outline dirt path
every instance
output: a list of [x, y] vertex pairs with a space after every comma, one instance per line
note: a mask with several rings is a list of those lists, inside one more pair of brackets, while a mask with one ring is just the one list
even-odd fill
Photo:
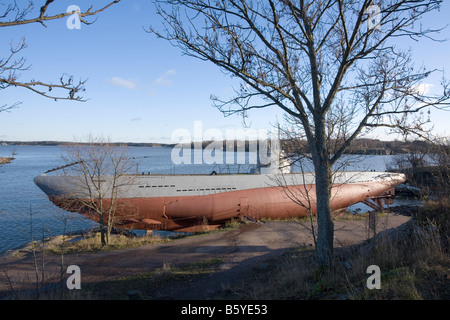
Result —
[[[80, 266], [82, 283], [88, 283], [116, 279], [121, 277], [145, 273], [161, 267], [164, 263], [174, 265], [218, 258], [225, 262], [220, 266], [218, 271], [202, 278], [186, 287], [181, 287], [171, 293], [171, 299], [206, 299], [223, 286], [239, 280], [245, 272], [254, 266], [258, 266], [267, 259], [281, 254], [294, 247], [304, 246], [313, 244], [310, 232], [303, 226], [297, 223], [289, 222], [268, 222], [264, 223], [249, 223], [229, 231], [184, 238], [164, 244], [147, 245], [137, 248], [91, 254], [65, 255], [65, 265], [73, 264]], [[5, 297], [10, 290], [11, 283], [16, 290], [27, 289], [28, 284], [34, 283], [34, 271], [30, 255], [19, 258], [9, 256], [0, 258], [0, 298]], [[348, 221], [336, 220], [335, 225], [335, 243], [336, 247], [349, 245], [361, 242], [367, 239], [368, 229], [368, 220]], [[398, 227], [410, 219], [401, 215], [389, 215], [378, 221], [377, 228], [378, 232], [388, 229]], [[47, 256], [45, 269], [47, 275], [55, 274], [54, 281], [58, 278], [60, 256]], [[48, 276], [48, 283], [52, 282], [52, 278]]]

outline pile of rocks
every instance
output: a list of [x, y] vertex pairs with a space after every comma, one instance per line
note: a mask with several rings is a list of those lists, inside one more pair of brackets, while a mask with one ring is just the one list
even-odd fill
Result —
[[0, 157], [0, 164], [4, 164], [9, 163], [13, 160], [15, 159], [11, 157]]

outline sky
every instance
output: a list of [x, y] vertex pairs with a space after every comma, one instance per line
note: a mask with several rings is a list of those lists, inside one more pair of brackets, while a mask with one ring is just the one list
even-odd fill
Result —
[[[68, 29], [66, 19], [47, 22], [45, 28], [40, 23], [0, 29], [0, 57], [6, 57], [11, 43], [16, 44], [24, 37], [28, 46], [22, 53], [30, 67], [30, 71], [22, 72], [20, 80], [27, 81], [34, 79], [46, 82], [57, 82], [63, 73], [73, 75], [75, 80], [87, 79], [83, 96], [87, 102], [65, 101], [55, 101], [42, 97], [23, 88], [10, 88], [0, 91], [0, 105], [22, 102], [16, 109], [0, 113], [0, 140], [11, 141], [67, 141], [82, 140], [88, 135], [109, 137], [111, 141], [173, 143], [172, 134], [181, 128], [193, 135], [201, 123], [201, 130], [218, 129], [225, 136], [227, 130], [247, 130], [242, 123], [242, 118], [237, 115], [226, 117], [213, 106], [210, 98], [211, 94], [224, 98], [231, 98], [236, 82], [211, 63], [182, 55], [180, 49], [144, 30], [150, 26], [159, 27], [162, 19], [156, 14], [153, 0], [123, 0], [97, 16], [95, 23], [88, 25], [82, 24], [80, 29]], [[429, 69], [437, 68], [450, 71], [450, 42], [434, 42], [426, 39], [418, 43], [407, 43], [413, 47], [413, 57], [417, 65], [423, 64]], [[273, 107], [251, 111], [247, 123], [254, 130], [273, 130], [276, 122], [282, 120], [282, 113], [278, 108]], [[65, 12], [70, 5], [78, 5], [84, 12], [93, 2], [97, 8], [109, 1], [61, 0], [50, 6], [49, 13]], [[444, 1], [441, 11], [433, 13], [423, 20], [424, 25], [444, 27], [450, 20], [450, 1]], [[445, 135], [450, 122], [450, 111], [431, 111], [431, 119], [437, 133]], [[372, 137], [384, 140], [397, 138], [380, 132]], [[440, 38], [450, 39], [450, 26], [441, 33]], [[440, 78], [426, 84], [431, 88], [438, 87]], [[37, 8], [45, 1], [35, 0]], [[25, 0], [17, 3], [25, 5]]]

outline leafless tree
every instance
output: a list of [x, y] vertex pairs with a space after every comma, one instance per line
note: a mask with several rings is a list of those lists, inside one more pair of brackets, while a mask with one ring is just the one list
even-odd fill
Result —
[[410, 151], [409, 153], [399, 154], [394, 157], [388, 165], [389, 171], [398, 171], [406, 174], [408, 183], [412, 185], [410, 191], [414, 196], [431, 197], [437, 197], [441, 199], [447, 198], [450, 193], [450, 143], [448, 137], [434, 137], [433, 140], [427, 141], [426, 145], [417, 150]]
[[[29, 90], [44, 97], [56, 100], [63, 100], [84, 101], [80, 93], [86, 91], [84, 87], [86, 80], [75, 81], [72, 75], [63, 74], [57, 82], [49, 82], [32, 79], [29, 81], [24, 81], [20, 80], [20, 73], [30, 70], [31, 66], [27, 63], [25, 57], [18, 57], [27, 46], [25, 36], [21, 40], [14, 44], [10, 43], [9, 54], [0, 59], [0, 91], [9, 87], [21, 87]], [[35, 8], [35, 1], [28, 1], [26, 5], [22, 7], [14, 0], [10, 0], [5, 2], [0, 2], [0, 28], [6, 28], [19, 27], [25, 24], [40, 23], [45, 28], [48, 21], [60, 19], [77, 14], [81, 23], [88, 25], [94, 22], [85, 19], [96, 15], [105, 10], [121, 0], [113, 1], [98, 10], [93, 10], [93, 5], [83, 12], [73, 11], [50, 14], [49, 10], [54, 0], [46, 0], [37, 12]], [[14, 108], [21, 104], [21, 102], [17, 102], [11, 105], [0, 105], [0, 112], [9, 110]]]
[[433, 173], [434, 181], [436, 182], [436, 186], [439, 190], [440, 195], [443, 195], [447, 197], [450, 195], [450, 142], [448, 136], [443, 138], [438, 138], [435, 142], [431, 151], [429, 154], [431, 164], [436, 167]]
[[[317, 267], [331, 266], [333, 255], [333, 225], [331, 214], [330, 198], [332, 167], [357, 137], [379, 127], [389, 128], [392, 132], [425, 134], [429, 107], [445, 107], [449, 97], [448, 83], [443, 79], [443, 92], [436, 95], [420, 90], [422, 81], [437, 71], [413, 68], [410, 52], [397, 47], [396, 40], [402, 38], [419, 39], [432, 38], [439, 30], [425, 28], [418, 22], [423, 15], [440, 8], [441, 0], [407, 0], [365, 1], [347, 0], [250, 1], [238, 0], [224, 1], [192, 0], [157, 1], [157, 10], [163, 21], [161, 28], [150, 27], [149, 31], [179, 47], [184, 54], [213, 63], [226, 73], [242, 82], [232, 99], [222, 99], [212, 95], [213, 104], [226, 115], [237, 114], [247, 117], [249, 110], [276, 106], [298, 120], [306, 137], [313, 161], [316, 177], [318, 224]], [[345, 120], [345, 127], [335, 127], [331, 121], [337, 117]], [[336, 138], [329, 141], [331, 130]]]
[[108, 244], [110, 235], [113, 228], [120, 222], [115, 215], [117, 211], [123, 209], [124, 203], [120, 203], [119, 198], [126, 188], [132, 183], [132, 178], [124, 179], [136, 164], [134, 160], [128, 154], [126, 147], [113, 145], [109, 140], [90, 136], [87, 143], [82, 143], [76, 142], [68, 146], [63, 159], [73, 165], [64, 169], [66, 174], [73, 175], [73, 182], [76, 186], [78, 192], [86, 195], [85, 198], [68, 196], [66, 200], [66, 205], [68, 209], [76, 208], [94, 216], [95, 220], [99, 222], [100, 228], [102, 246]]
[[316, 238], [317, 228], [315, 220], [314, 222], [315, 210], [314, 212], [316, 198], [315, 195], [315, 191], [313, 185], [307, 184], [305, 176], [305, 172], [310, 171], [304, 168], [304, 164], [301, 158], [296, 158], [297, 162], [300, 168], [300, 172], [302, 173], [302, 182], [298, 181], [297, 178], [288, 177], [282, 173], [274, 177], [274, 181], [278, 186], [282, 187], [285, 194], [289, 199], [301, 207], [306, 210], [309, 221], [309, 227], [306, 227], [311, 233], [313, 240], [315, 246], [317, 246], [317, 236]]
[[[302, 181], [298, 181], [297, 177], [281, 174], [277, 175], [274, 180], [278, 186], [282, 187], [284, 192], [289, 199], [301, 207], [306, 210], [309, 220], [309, 228], [316, 247], [317, 245], [317, 223], [314, 218], [316, 214], [316, 191], [313, 185], [307, 183], [307, 179], [304, 173], [314, 171], [313, 160], [309, 152], [306, 138], [303, 131], [298, 130], [298, 119], [286, 114], [284, 126], [278, 126], [279, 134], [282, 141], [282, 150], [283, 150], [281, 162], [290, 165], [290, 170], [301, 173], [303, 178]], [[333, 190], [334, 194], [331, 199], [340, 195], [341, 187], [346, 180], [341, 178], [346, 177], [349, 181], [353, 175], [346, 176], [341, 174], [346, 167], [354, 161], [360, 160], [364, 155], [348, 155], [334, 166], [332, 174], [332, 182], [337, 175], [339, 183], [334, 183]], [[343, 119], [337, 118], [333, 120], [333, 127], [344, 126]], [[328, 138], [331, 142], [334, 138], [330, 136]], [[330, 129], [330, 134], [334, 131]]]

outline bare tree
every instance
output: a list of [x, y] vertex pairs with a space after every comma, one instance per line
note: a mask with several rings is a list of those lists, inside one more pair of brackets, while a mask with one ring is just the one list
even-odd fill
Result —
[[422, 150], [422, 153], [413, 153], [397, 155], [392, 161], [391, 166], [393, 170], [397, 170], [406, 173], [408, 182], [414, 187], [409, 190], [414, 192], [416, 196], [436, 197], [439, 199], [446, 199], [450, 194], [450, 143], [448, 137], [437, 137], [428, 145], [428, 149]]
[[305, 210], [309, 219], [309, 227], [306, 227], [311, 233], [315, 247], [317, 245], [316, 228], [317, 230], [316, 224], [314, 220], [315, 210], [315, 200], [316, 202], [315, 191], [313, 185], [307, 183], [307, 180], [305, 176], [305, 172], [309, 170], [304, 169], [305, 164], [301, 161], [305, 158], [297, 158], [295, 162], [297, 162], [299, 167], [302, 174], [302, 180], [301, 182], [296, 179], [291, 177], [292, 181], [283, 173], [274, 177], [274, 182], [279, 186], [283, 188], [283, 191], [288, 198], [295, 203]]
[[[357, 137], [379, 127], [389, 128], [392, 132], [426, 134], [427, 112], [430, 107], [446, 107], [449, 96], [448, 84], [443, 79], [443, 92], [434, 96], [419, 88], [422, 81], [438, 70], [414, 69], [409, 52], [396, 47], [396, 40], [400, 38], [420, 39], [433, 37], [439, 30], [423, 28], [418, 22], [423, 15], [440, 8], [441, 0], [387, 0], [382, 2], [349, 0], [249, 1], [168, 0], [157, 2], [158, 14], [163, 18], [163, 28], [150, 27], [149, 31], [179, 47], [184, 54], [213, 63], [226, 73], [240, 80], [242, 84], [232, 99], [221, 99], [212, 95], [213, 104], [226, 115], [239, 114], [245, 118], [250, 110], [275, 106], [297, 119], [306, 137], [313, 161], [316, 179], [318, 223], [316, 259], [318, 267], [331, 266], [333, 259], [333, 226], [330, 199], [332, 167]], [[345, 120], [339, 129], [331, 121], [337, 117]], [[336, 139], [330, 140], [331, 132]]]
[[116, 216], [116, 212], [123, 209], [126, 204], [120, 202], [119, 197], [132, 182], [131, 178], [124, 180], [127, 175], [136, 164], [128, 154], [125, 146], [117, 146], [113, 144], [108, 140], [101, 138], [95, 138], [90, 136], [87, 143], [82, 143], [76, 142], [68, 146], [63, 159], [73, 164], [64, 169], [66, 173], [74, 175], [73, 181], [79, 193], [86, 195], [86, 197], [80, 197], [77, 195], [67, 197], [65, 206], [70, 209], [80, 212], [90, 215], [94, 215], [94, 220], [98, 222], [100, 226], [101, 240], [102, 245], [108, 244], [110, 235], [113, 228], [120, 222]]
[[438, 189], [438, 195], [448, 197], [450, 194], [450, 142], [448, 136], [443, 138], [437, 138], [434, 144], [432, 149], [429, 153], [430, 161], [434, 166], [436, 166], [434, 171], [432, 171], [434, 180], [436, 183], [436, 189]]
[[[283, 152], [281, 162], [289, 164], [291, 170], [302, 173], [303, 180], [299, 181], [294, 176], [281, 174], [273, 178], [278, 186], [282, 187], [284, 192], [289, 199], [301, 207], [306, 210], [310, 226], [305, 228], [310, 229], [315, 246], [317, 246], [317, 239], [316, 235], [317, 223], [314, 218], [316, 211], [316, 191], [313, 185], [308, 182], [306, 177], [305, 172], [309, 173], [314, 170], [313, 160], [309, 152], [306, 138], [303, 131], [298, 130], [298, 119], [286, 114], [284, 126], [278, 126], [279, 134], [283, 142], [282, 147]], [[347, 175], [341, 173], [353, 162], [360, 161], [362, 155], [347, 156], [334, 166], [332, 173], [333, 189], [331, 200], [335, 197], [339, 197], [342, 187], [346, 182], [351, 180], [352, 175]], [[345, 119], [337, 118], [328, 123], [335, 128], [341, 128], [345, 126]], [[329, 130], [330, 134], [328, 138], [331, 147], [337, 146], [331, 143], [334, 139], [333, 135], [333, 130]], [[334, 182], [337, 177], [338, 183]]]
[[[27, 64], [26, 59], [18, 56], [27, 46], [25, 38], [23, 38], [16, 44], [11, 43], [8, 55], [0, 59], [0, 90], [10, 87], [19, 87], [27, 89], [44, 97], [56, 100], [65, 100], [84, 101], [80, 93], [85, 91], [84, 85], [86, 80], [75, 81], [72, 75], [63, 74], [57, 82], [47, 82], [34, 79], [27, 81], [21, 81], [19, 73], [30, 70], [31, 66]], [[25, 24], [39, 23], [46, 28], [46, 22], [53, 20], [61, 19], [77, 13], [81, 23], [88, 25], [95, 21], [87, 21], [86, 18], [96, 15], [105, 10], [121, 0], [113, 1], [98, 10], [92, 10], [93, 6], [83, 12], [77, 11], [73, 11], [51, 14], [47, 13], [54, 0], [46, 0], [36, 13], [34, 1], [28, 1], [25, 7], [20, 7], [17, 1], [12, 0], [0, 3], [0, 28], [4, 28], [19, 27]], [[0, 112], [9, 110], [14, 108], [21, 104], [21, 102], [17, 102], [11, 105], [0, 105]]]

